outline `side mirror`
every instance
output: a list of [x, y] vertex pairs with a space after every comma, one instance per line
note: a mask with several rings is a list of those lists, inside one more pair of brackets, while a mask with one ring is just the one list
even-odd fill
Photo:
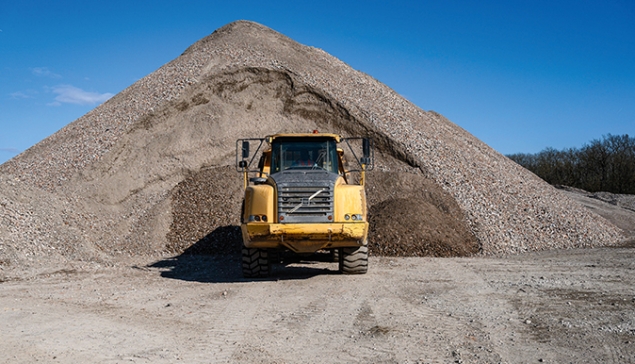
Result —
[[242, 144], [242, 157], [243, 159], [247, 159], [249, 156], [249, 142], [247, 141], [243, 141]]
[[365, 138], [363, 140], [363, 158], [367, 160], [370, 159], [370, 153], [371, 155], [370, 148], [370, 143], [369, 139]]

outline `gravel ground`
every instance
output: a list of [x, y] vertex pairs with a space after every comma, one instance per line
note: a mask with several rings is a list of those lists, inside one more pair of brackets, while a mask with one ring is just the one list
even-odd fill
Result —
[[304, 262], [275, 265], [271, 280], [246, 280], [241, 278], [239, 257], [188, 255], [148, 263], [128, 262], [128, 267], [69, 267], [31, 279], [0, 283], [0, 363], [16, 363], [332, 363], [635, 363], [635, 281], [634, 268], [635, 248], [567, 249], [527, 253], [507, 257], [429, 258], [371, 257], [369, 274], [354, 276], [338, 275], [336, 263]]
[[[256, 23], [239, 21], [226, 26], [191, 46], [183, 54], [45, 140], [0, 166], [0, 267], [5, 271], [75, 260], [115, 265], [119, 258], [136, 255], [158, 256], [182, 252], [192, 247], [203, 249], [205, 242], [230, 239], [236, 227], [240, 191], [234, 187], [239, 178], [232, 170], [236, 137], [258, 137], [278, 132], [303, 132], [317, 128], [321, 131], [370, 136], [375, 140], [378, 162], [374, 177], [377, 184], [369, 187], [369, 209], [381, 217], [382, 211], [393, 212], [407, 200], [420, 202], [436, 228], [431, 229], [424, 216], [415, 224], [407, 214], [392, 215], [393, 225], [383, 217], [378, 231], [372, 231], [377, 254], [434, 255], [441, 251], [463, 254], [501, 255], [541, 250], [614, 245], [625, 239], [619, 229], [497, 152], [439, 114], [423, 111], [373, 78], [354, 69], [319, 49], [305, 46]], [[405, 226], [411, 236], [394, 246], [394, 239], [382, 240], [379, 236], [394, 237], [403, 235]], [[204, 194], [211, 197], [203, 207], [195, 192], [206, 189], [218, 189]], [[427, 245], [420, 242], [434, 236], [447, 238]], [[409, 240], [419, 246], [398, 253]], [[459, 233], [442, 230], [449, 227]]]

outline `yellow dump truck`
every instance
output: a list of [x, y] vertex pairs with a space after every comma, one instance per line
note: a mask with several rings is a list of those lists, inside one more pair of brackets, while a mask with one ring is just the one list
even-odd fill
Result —
[[237, 170], [242, 172], [244, 181], [244, 198], [241, 217], [241, 227], [243, 240], [242, 255], [242, 268], [244, 277], [267, 277], [270, 271], [270, 253], [277, 251], [287, 251], [304, 254], [330, 250], [339, 261], [339, 272], [346, 274], [365, 274], [368, 267], [368, 249], [367, 244], [368, 228], [366, 198], [364, 188], [365, 172], [373, 167], [373, 148], [370, 140], [366, 138], [343, 138], [336, 134], [315, 133], [278, 134], [259, 139], [238, 139], [236, 145], [236, 156]]

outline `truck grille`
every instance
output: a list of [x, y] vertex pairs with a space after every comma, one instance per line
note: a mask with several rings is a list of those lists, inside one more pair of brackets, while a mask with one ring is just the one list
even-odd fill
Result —
[[330, 222], [329, 217], [333, 215], [333, 182], [328, 181], [293, 182], [282, 183], [278, 185], [278, 216], [281, 218], [280, 223], [309, 222]]

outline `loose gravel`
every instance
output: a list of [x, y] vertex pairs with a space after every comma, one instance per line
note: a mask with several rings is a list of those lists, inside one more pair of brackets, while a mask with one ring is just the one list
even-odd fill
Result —
[[[376, 80], [316, 48], [304, 46], [262, 25], [241, 20], [227, 25], [191, 46], [179, 57], [134, 84], [111, 99], [18, 156], [0, 166], [0, 268], [43, 262], [84, 260], [109, 264], [119, 256], [173, 254], [191, 249], [209, 251], [201, 246], [213, 236], [224, 244], [235, 235], [241, 190], [228, 181], [240, 181], [233, 170], [235, 138], [258, 137], [281, 131], [308, 131], [314, 128], [351, 135], [365, 135], [374, 138], [379, 156], [374, 178], [384, 184], [369, 192], [370, 211], [383, 218], [373, 224], [387, 236], [400, 236], [401, 231], [388, 231], [414, 216], [381, 213], [413, 207], [400, 201], [421, 201], [434, 207], [421, 212], [440, 211], [436, 219], [446, 218], [449, 224], [435, 223], [439, 229], [434, 236], [446, 236], [440, 251], [456, 254], [512, 254], [539, 250], [616, 245], [624, 238], [619, 229], [583, 207], [437, 113], [422, 110]], [[419, 249], [402, 249], [407, 242], [430, 237], [425, 216], [414, 217], [419, 223], [408, 225], [410, 238], [398, 243], [375, 238], [376, 253], [403, 255], [437, 255], [428, 243], [417, 242]], [[389, 186], [397, 184], [397, 178], [421, 180], [427, 192], [422, 194], [411, 189], [392, 191]], [[190, 197], [206, 183], [214, 190], [203, 193], [212, 199], [203, 207]], [[449, 248], [457, 236], [464, 246]], [[442, 229], [460, 230], [456, 236]], [[390, 218], [401, 220], [391, 225]]]

